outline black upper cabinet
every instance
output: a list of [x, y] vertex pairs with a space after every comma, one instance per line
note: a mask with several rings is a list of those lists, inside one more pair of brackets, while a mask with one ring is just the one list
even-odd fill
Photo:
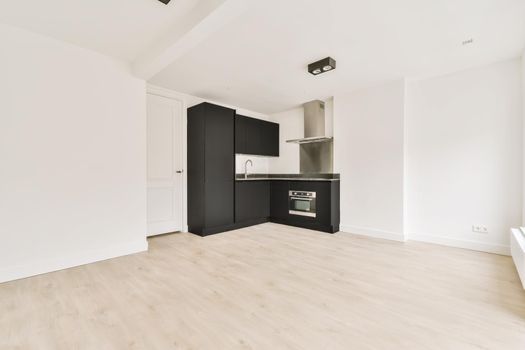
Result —
[[246, 147], [246, 125], [249, 118], [242, 116], [237, 115], [235, 118], [235, 153], [242, 154], [247, 154]]
[[234, 177], [232, 171], [234, 168], [234, 121], [231, 116], [231, 112], [227, 110], [222, 110], [218, 108], [209, 108], [207, 117], [205, 130], [206, 134], [205, 147], [205, 169], [206, 181], [211, 181], [215, 182], [222, 181], [233, 181]]
[[279, 124], [267, 122], [264, 122], [263, 127], [263, 134], [264, 136], [261, 141], [263, 150], [265, 155], [274, 156], [279, 156]]
[[236, 128], [235, 133], [235, 152], [241, 154], [248, 154], [268, 156], [279, 156], [279, 124], [269, 122], [258, 119], [237, 115], [235, 123]]
[[234, 182], [235, 174], [234, 151], [235, 110], [207, 103], [203, 103], [188, 109], [188, 223], [190, 232], [203, 235], [227, 230], [234, 222]]
[[246, 132], [246, 154], [263, 155], [265, 154], [262, 145], [263, 132], [262, 127], [263, 122], [257, 119], [251, 118], [247, 118], [246, 124], [245, 134]]

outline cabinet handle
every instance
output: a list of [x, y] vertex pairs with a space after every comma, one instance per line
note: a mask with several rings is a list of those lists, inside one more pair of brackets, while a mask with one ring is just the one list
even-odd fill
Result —
[[178, 170], [175, 172], [179, 174], [183, 173], [183, 170]]
[[311, 201], [315, 200], [313, 199], [315, 198], [308, 198], [294, 197], [290, 197], [290, 199], [295, 200]]

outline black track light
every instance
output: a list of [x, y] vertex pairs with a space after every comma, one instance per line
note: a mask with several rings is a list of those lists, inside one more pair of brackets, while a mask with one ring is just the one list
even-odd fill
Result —
[[333, 58], [329, 57], [310, 64], [308, 66], [308, 72], [314, 75], [318, 75], [335, 69], [336, 67], [336, 62]]

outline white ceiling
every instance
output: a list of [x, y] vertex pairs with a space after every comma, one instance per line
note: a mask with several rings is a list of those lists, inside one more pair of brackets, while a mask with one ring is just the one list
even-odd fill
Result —
[[[525, 0], [519, 0], [268, 0], [256, 2], [250, 10], [210, 36], [203, 42], [155, 76], [150, 82], [160, 86], [265, 113], [271, 113], [294, 107], [309, 100], [331, 96], [337, 91], [352, 90], [397, 78], [432, 76], [519, 56], [525, 46]], [[327, 56], [335, 57], [338, 65], [336, 70], [316, 77], [309, 75], [306, 71], [307, 64]], [[471, 38], [475, 39], [472, 45], [463, 46], [462, 41]]]
[[174, 0], [167, 6], [156, 0], [8, 0], [0, 1], [0, 22], [21, 27], [109, 55], [115, 57], [129, 61], [133, 60], [146, 49], [176, 22], [202, 0]]
[[[224, 9], [224, 24], [217, 18], [212, 19], [183, 39], [186, 51], [180, 51], [174, 62], [150, 80], [154, 84], [175, 90], [265, 113], [277, 112], [297, 106], [308, 100], [329, 97], [342, 90], [353, 90], [393, 79], [437, 75], [519, 56], [525, 46], [525, 0], [214, 0], [172, 0], [168, 7], [155, 0], [23, 0], [17, 1], [0, 1], [0, 22], [22, 27], [132, 62], [153, 51], [152, 47], [177, 33], [177, 24], [189, 19], [199, 6], [205, 4], [238, 3]], [[339, 65], [335, 71], [315, 77], [306, 72], [306, 64], [328, 56], [334, 57]], [[244, 13], [232, 15], [242, 2], [247, 9]], [[473, 45], [462, 46], [461, 41], [474, 38]], [[211, 33], [201, 34], [210, 28], [214, 28]], [[187, 42], [196, 38], [193, 44]]]

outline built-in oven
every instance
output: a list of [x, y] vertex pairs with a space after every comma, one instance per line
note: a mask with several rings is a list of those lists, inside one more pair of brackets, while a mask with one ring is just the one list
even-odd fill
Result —
[[295, 215], [316, 218], [316, 192], [302, 191], [298, 191], [290, 190], [289, 193], [289, 215]]

